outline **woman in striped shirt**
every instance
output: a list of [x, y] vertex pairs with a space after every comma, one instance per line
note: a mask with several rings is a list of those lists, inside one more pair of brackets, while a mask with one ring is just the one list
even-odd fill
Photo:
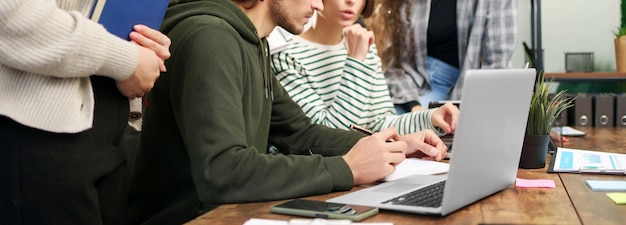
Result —
[[293, 36], [288, 39], [289, 47], [271, 55], [273, 71], [295, 102], [297, 102], [314, 123], [322, 124], [330, 127], [348, 129], [351, 123], [377, 132], [390, 127], [396, 127], [401, 135], [432, 128], [439, 136], [454, 132], [459, 111], [454, 105], [448, 104], [438, 108], [396, 115], [381, 66], [381, 60], [374, 45], [374, 37], [372, 32], [355, 23], [361, 14], [365, 17], [370, 16], [375, 0], [326, 0], [324, 4], [325, 10], [317, 12], [316, 22], [306, 31], [298, 36]]

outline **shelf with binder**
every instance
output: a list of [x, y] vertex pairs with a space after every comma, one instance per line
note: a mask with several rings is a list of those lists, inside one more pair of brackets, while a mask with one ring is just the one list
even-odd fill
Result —
[[615, 101], [615, 123], [616, 127], [626, 127], [626, 94], [620, 94], [622, 95], [617, 95]]
[[557, 125], [569, 125], [577, 127], [626, 127], [626, 93], [620, 94], [610, 94], [606, 93], [600, 94], [590, 94], [580, 93], [578, 94], [567, 94], [566, 97], [570, 98], [575, 96], [574, 106], [561, 114]]

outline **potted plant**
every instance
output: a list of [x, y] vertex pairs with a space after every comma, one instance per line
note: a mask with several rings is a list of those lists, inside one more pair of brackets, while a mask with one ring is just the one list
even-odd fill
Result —
[[618, 27], [616, 31], [614, 32], [615, 38], [614, 42], [616, 62], [616, 68], [617, 72], [626, 73], [626, 27]]
[[553, 126], [559, 115], [565, 110], [573, 105], [574, 98], [565, 96], [566, 91], [562, 90], [553, 95], [550, 92], [550, 85], [555, 79], [545, 80], [543, 71], [538, 74], [534, 92], [531, 97], [531, 100], [522, 151], [519, 168], [544, 168], [546, 160], [548, 144], [550, 140], [550, 133]]
[[615, 39], [614, 43], [615, 49], [616, 64], [617, 72], [626, 73], [626, 1], [621, 1], [621, 18], [619, 27], [614, 31]]

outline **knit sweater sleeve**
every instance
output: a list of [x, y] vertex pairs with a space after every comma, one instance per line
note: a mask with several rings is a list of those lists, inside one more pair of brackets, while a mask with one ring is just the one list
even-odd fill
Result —
[[[90, 20], [85, 16], [89, 10], [85, 8], [84, 12], [70, 11], [63, 10], [56, 5], [57, 1], [39, 0], [3, 0], [0, 4], [0, 63], [19, 70], [44, 75], [58, 77], [83, 77], [95, 74], [106, 76], [119, 80], [125, 80], [132, 74], [138, 61], [138, 48], [131, 43], [109, 33], [100, 25]], [[77, 1], [64, 1], [65, 5], [82, 4]]]

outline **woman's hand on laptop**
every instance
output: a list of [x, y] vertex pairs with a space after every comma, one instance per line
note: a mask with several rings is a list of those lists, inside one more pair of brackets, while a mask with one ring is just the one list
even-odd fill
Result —
[[459, 115], [459, 109], [454, 105], [450, 101], [441, 106], [436, 109], [431, 116], [431, 121], [433, 126], [441, 128], [446, 134], [453, 133], [455, 131]]
[[418, 158], [440, 161], [446, 158], [447, 152], [447, 148], [442, 140], [431, 130], [423, 130], [418, 132], [406, 135], [400, 136], [399, 140], [407, 143], [407, 149], [406, 154], [407, 158], [411, 157]]

